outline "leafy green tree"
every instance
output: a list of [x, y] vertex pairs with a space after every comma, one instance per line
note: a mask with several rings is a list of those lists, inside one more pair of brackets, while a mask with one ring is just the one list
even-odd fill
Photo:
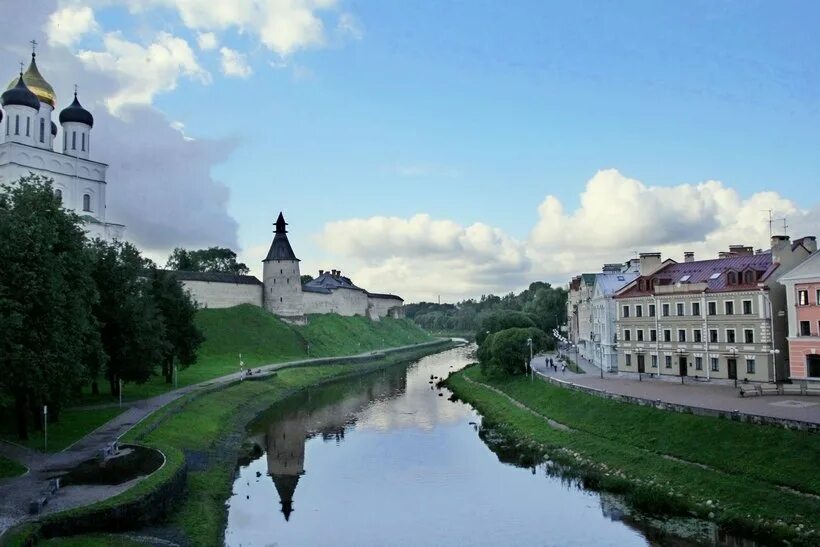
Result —
[[301, 284], [304, 285], [315, 279], [312, 276], [308, 274], [302, 274], [300, 280], [301, 280]]
[[152, 270], [153, 264], [142, 256], [131, 243], [115, 242], [111, 243], [97, 240], [91, 243], [90, 250], [94, 260], [93, 275], [100, 297], [93, 309], [95, 316], [101, 327], [101, 342], [107, 358], [105, 373], [112, 395], [119, 395], [119, 381], [142, 383], [149, 379], [157, 367], [172, 350], [166, 337], [166, 330], [161, 309], [155, 300], [150, 279], [146, 278], [145, 272]]
[[237, 262], [237, 254], [230, 249], [219, 247], [210, 247], [206, 249], [190, 250], [175, 248], [168, 260], [166, 266], [169, 269], [181, 271], [212, 272], [218, 272], [238, 274], [248, 274], [249, 270], [245, 264]]
[[536, 327], [535, 323], [529, 315], [520, 311], [501, 310], [486, 314], [481, 320], [478, 331], [476, 334], [476, 340], [480, 346], [483, 342], [485, 337], [489, 334], [516, 327], [521, 328]]
[[171, 273], [153, 267], [149, 273], [152, 295], [155, 303], [159, 310], [164, 328], [164, 342], [162, 346], [162, 370], [166, 383], [171, 383], [173, 379], [174, 364], [179, 364], [183, 369], [196, 361], [197, 351], [204, 338], [201, 332], [195, 324], [196, 304], [181, 284]]
[[478, 356], [482, 372], [491, 376], [516, 375], [526, 372], [526, 366], [529, 361], [530, 349], [528, 341], [532, 339], [532, 350], [534, 354], [544, 350], [549, 341], [545, 333], [535, 327], [527, 328], [509, 328], [493, 333], [487, 337], [479, 348]]
[[8, 400], [13, 398], [18, 437], [27, 439], [29, 418], [33, 419], [36, 428], [42, 427], [42, 404], [49, 405], [49, 420], [58, 420], [61, 407], [71, 398], [88, 375], [88, 362], [101, 359], [94, 319], [90, 311], [98, 299], [91, 276], [92, 264], [85, 246], [85, 236], [80, 217], [62, 208], [52, 189], [50, 179], [30, 175], [0, 189], [0, 303], [0, 389]]

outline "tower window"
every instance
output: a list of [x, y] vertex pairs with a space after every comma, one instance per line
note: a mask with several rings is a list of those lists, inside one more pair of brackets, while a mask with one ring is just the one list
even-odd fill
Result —
[[90, 212], [91, 210], [91, 196], [88, 194], [84, 194], [83, 197], [83, 211]]
[[16, 115], [15, 118], [15, 135], [19, 135], [19, 115]]
[[81, 134], [81, 150], [84, 151], [85, 151], [85, 133]]
[[6, 132], [7, 137], [10, 133], [10, 118], [7, 118], [6, 131]]
[[280, 303], [283, 302], [283, 298], [281, 296], [280, 299]]
[[30, 136], [30, 132], [31, 118], [27, 116], [26, 119], [26, 136]]
[[45, 121], [42, 117], [40, 120], [40, 130], [39, 128], [40, 134], [39, 139], [41, 143], [45, 143]]
[[54, 193], [55, 193], [55, 197], [62, 203], [63, 196], [62, 191], [61, 189], [56, 189]]
[[76, 150], [76, 131], [73, 131], [72, 134], [72, 150]]

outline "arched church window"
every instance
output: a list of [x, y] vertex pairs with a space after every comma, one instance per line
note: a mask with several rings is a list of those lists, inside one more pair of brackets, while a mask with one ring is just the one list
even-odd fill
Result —
[[7, 118], [6, 131], [6, 132], [7, 137], [10, 133], [10, 118]]
[[72, 150], [76, 150], [76, 131], [73, 131], [72, 134]]
[[19, 135], [19, 115], [16, 115], [15, 118], [15, 135]]
[[26, 118], [26, 136], [30, 136], [30, 131], [31, 119], [28, 115]]
[[83, 211], [90, 212], [91, 210], [91, 196], [88, 194], [84, 194], [83, 197]]
[[61, 189], [56, 189], [54, 193], [55, 193], [55, 196], [62, 204], [63, 194]]
[[42, 117], [40, 120], [40, 135], [39, 139], [41, 143], [45, 143], [45, 121]]
[[280, 303], [283, 302], [283, 297], [280, 297]]
[[86, 146], [85, 145], [85, 133], [81, 134], [81, 150], [84, 151], [85, 151]]

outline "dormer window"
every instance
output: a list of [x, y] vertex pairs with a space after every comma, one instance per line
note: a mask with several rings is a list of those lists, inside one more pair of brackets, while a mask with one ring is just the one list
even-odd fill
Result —
[[729, 271], [727, 274], [727, 284], [730, 285], [736, 285], [737, 283], [737, 274], [733, 271]]
[[744, 277], [744, 283], [746, 284], [750, 284], [754, 282], [755, 280], [755, 272], [752, 270], [746, 270], [743, 275]]

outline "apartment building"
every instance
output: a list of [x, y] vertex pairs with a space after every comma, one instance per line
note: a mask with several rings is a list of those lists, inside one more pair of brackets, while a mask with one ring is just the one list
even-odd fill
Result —
[[782, 277], [781, 281], [785, 288], [787, 302], [789, 362], [790, 379], [801, 381], [820, 381], [820, 253], [816, 252], [801, 264]]
[[617, 372], [616, 331], [617, 307], [613, 299], [615, 293], [638, 276], [638, 259], [634, 259], [624, 264], [605, 264], [602, 273], [596, 274], [589, 305], [591, 309], [588, 339], [584, 341], [582, 354], [595, 365], [609, 372]]
[[716, 259], [696, 261], [693, 253], [686, 253], [682, 263], [669, 260], [662, 262], [659, 253], [640, 254], [640, 275], [614, 295], [618, 308], [617, 335], [618, 371], [629, 374], [645, 373], [663, 377], [694, 377], [705, 380], [773, 382], [788, 377], [788, 347], [786, 343], [786, 290], [778, 280], [816, 250], [816, 241], [812, 236], [790, 243], [788, 236], [773, 236], [770, 249], [754, 251], [750, 246], [734, 245]]

